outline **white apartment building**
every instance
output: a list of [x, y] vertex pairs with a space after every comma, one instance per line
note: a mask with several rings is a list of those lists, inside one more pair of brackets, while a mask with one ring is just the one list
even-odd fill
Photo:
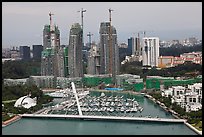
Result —
[[142, 42], [143, 44], [142, 50], [143, 66], [150, 66], [152, 67], [156, 66], [157, 68], [158, 64], [159, 50], [159, 38], [157, 37], [144, 37]]
[[196, 83], [192, 85], [188, 85], [187, 87], [179, 86], [171, 86], [173, 87], [166, 90], [162, 91], [162, 96], [164, 96], [168, 97], [170, 95], [172, 96], [171, 101], [173, 103], [175, 102], [183, 108], [185, 108], [186, 112], [193, 111], [197, 111], [202, 108], [202, 83]]

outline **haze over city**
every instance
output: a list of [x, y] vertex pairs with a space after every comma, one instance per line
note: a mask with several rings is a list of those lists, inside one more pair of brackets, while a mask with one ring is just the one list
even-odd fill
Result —
[[198, 39], [202, 39], [202, 2], [129, 2], [39, 2], [2, 2], [2, 47], [8, 47], [26, 45], [30, 46], [36, 44], [42, 44], [43, 25], [49, 24], [49, 12], [53, 12], [53, 22], [59, 27], [61, 38], [60, 37], [61, 44], [68, 45], [69, 31], [73, 23], [77, 22], [81, 24], [81, 15], [79, 11], [83, 8], [87, 11], [84, 14], [84, 43], [88, 42], [88, 37], [86, 36], [90, 31], [93, 35], [91, 40], [98, 42], [99, 40], [99, 32], [100, 22], [109, 21], [109, 14], [108, 10], [109, 8], [113, 9], [112, 16], [112, 25], [116, 27], [118, 36], [118, 43], [126, 42], [129, 37], [136, 35], [138, 31], [146, 31], [146, 36], [157, 36], [161, 40], [184, 39], [190, 37], [197, 37]]

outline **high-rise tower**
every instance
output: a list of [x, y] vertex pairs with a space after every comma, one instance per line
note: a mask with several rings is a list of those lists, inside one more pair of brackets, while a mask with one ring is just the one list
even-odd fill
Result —
[[101, 60], [100, 58], [101, 65], [100, 70], [100, 74], [110, 74], [109, 68], [110, 64], [110, 53], [112, 53], [112, 71], [115, 71], [115, 74], [119, 74], [119, 66], [120, 68], [119, 59], [119, 51], [117, 41], [117, 35], [116, 30], [112, 25], [111, 28], [112, 38], [111, 45], [112, 49], [111, 51], [113, 52], [110, 52], [110, 45], [109, 36], [110, 30], [109, 32], [110, 22], [102, 22], [100, 25], [100, 32], [99, 30], [100, 36], [100, 52]]
[[38, 60], [42, 59], [41, 58], [41, 53], [43, 49], [43, 46], [41, 45], [33, 45], [33, 59]]
[[52, 20], [51, 16], [54, 14], [49, 13], [50, 19], [50, 25], [45, 25], [43, 31], [43, 49], [41, 59], [41, 75], [48, 76], [53, 76], [57, 77], [65, 75], [64, 74], [62, 69], [64, 69], [63, 62], [63, 51], [64, 50], [60, 49], [60, 32], [57, 26], [52, 24]]
[[158, 64], [159, 50], [159, 38], [157, 37], [144, 37], [143, 40], [142, 56], [143, 60], [143, 66], [147, 66], [152, 67], [156, 66], [157, 68]]
[[27, 60], [27, 61], [31, 59], [30, 54], [30, 47], [26, 46], [20, 46], [20, 51], [19, 49], [20, 53], [20, 57], [23, 59], [21, 60]]
[[128, 52], [132, 53], [130, 54], [136, 56], [140, 56], [141, 54], [141, 53], [140, 38], [138, 37], [130, 37], [128, 40]]
[[68, 63], [69, 77], [83, 77], [83, 70], [82, 53], [82, 33], [82, 29], [79, 23], [75, 23], [71, 26], [69, 38], [68, 53]]
[[91, 44], [91, 49], [89, 51], [88, 60], [87, 73], [90, 74], [95, 75], [99, 75], [100, 73], [100, 66], [101, 68], [100, 61], [100, 52], [99, 52], [100, 50], [98, 46], [94, 43]]

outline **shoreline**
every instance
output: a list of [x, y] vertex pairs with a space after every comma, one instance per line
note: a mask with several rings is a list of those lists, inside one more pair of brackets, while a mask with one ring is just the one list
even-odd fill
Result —
[[[178, 117], [177, 114], [173, 113], [176, 111], [172, 111], [174, 110], [167, 108], [169, 109], [168, 111], [165, 107], [164, 109], [164, 106], [161, 105], [161, 102], [157, 101], [156, 100], [156, 99], [149, 95], [144, 96], [146, 97], [152, 101], [157, 104], [166, 111], [170, 113], [171, 113], [172, 116], [178, 119], [180, 119], [179, 115]], [[202, 131], [201, 131], [197, 129], [193, 126], [187, 122], [187, 119], [184, 123], [184, 124], [199, 135], [202, 135]]]
[[[168, 112], [174, 117], [177, 119], [180, 119], [179, 116], [178, 116], [172, 112], [175, 112], [171, 109], [165, 107], [167, 106], [163, 105], [162, 104], [162, 103], [156, 100], [156, 99], [149, 95], [140, 92], [132, 91], [116, 91], [106, 90], [94, 89], [90, 89], [91, 93], [92, 91], [95, 92], [102, 92], [117, 93], [131, 94], [138, 95], [144, 95], [144, 97], [146, 97], [152, 101], [157, 104], [167, 112]], [[2, 128], [7, 126], [21, 119], [22, 116], [20, 115], [15, 115], [15, 116], [8, 120], [4, 121], [2, 121]], [[193, 126], [187, 122], [187, 120], [183, 123], [192, 130], [199, 135], [202, 135], [202, 131], [201, 131], [197, 129]]]
[[2, 127], [5, 127], [21, 119], [21, 116], [19, 115], [15, 115], [15, 116], [8, 120], [2, 122]]
[[202, 135], [202, 131], [201, 131], [197, 129], [193, 126], [187, 122], [184, 122], [185, 125], [189, 127], [189, 128], [195, 132], [200, 135]]

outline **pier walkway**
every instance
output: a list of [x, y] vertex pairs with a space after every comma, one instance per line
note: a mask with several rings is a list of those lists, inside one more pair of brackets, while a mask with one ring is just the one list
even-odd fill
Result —
[[45, 118], [65, 118], [70, 119], [68, 118], [73, 119], [74, 117], [74, 119], [95, 120], [117, 120], [134, 121], [145, 121], [162, 122], [166, 122], [183, 123], [187, 121], [183, 119], [174, 119], [160, 118], [156, 118], [140, 117], [127, 117], [111, 116], [101, 116], [85, 115], [68, 115], [52, 114], [23, 114], [20, 116], [24, 117], [28, 117]]

